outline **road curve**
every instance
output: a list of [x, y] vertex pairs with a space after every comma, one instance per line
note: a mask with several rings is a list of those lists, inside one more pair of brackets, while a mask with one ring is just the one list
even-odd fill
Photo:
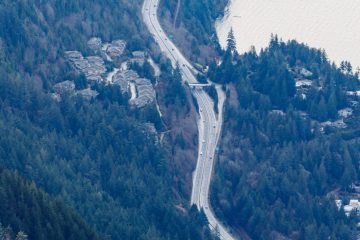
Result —
[[[210, 228], [213, 230], [217, 229], [221, 240], [236, 240], [216, 218], [210, 206], [209, 199], [209, 191], [211, 180], [216, 147], [220, 136], [223, 119], [222, 112], [223, 100], [219, 101], [219, 113], [217, 119], [214, 110], [214, 104], [212, 100], [204, 90], [195, 88], [191, 91], [196, 98], [198, 103], [200, 117], [198, 121], [199, 141], [199, 147], [197, 165], [193, 175], [193, 182], [191, 198], [191, 204], [195, 204], [199, 209], [203, 209], [208, 220]], [[166, 35], [158, 20], [157, 15], [159, 0], [144, 0], [142, 11], [143, 19], [150, 32], [161, 49], [171, 61], [173, 67], [179, 66], [182, 74], [183, 80], [189, 83], [198, 83], [194, 74], [196, 71], [170, 39]], [[217, 87], [218, 95], [223, 96], [221, 88]]]

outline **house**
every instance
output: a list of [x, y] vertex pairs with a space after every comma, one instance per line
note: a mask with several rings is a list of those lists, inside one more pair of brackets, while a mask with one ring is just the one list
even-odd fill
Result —
[[299, 73], [304, 76], [304, 77], [309, 78], [313, 76], [313, 73], [310, 71], [304, 68], [301, 68]]
[[360, 204], [359, 200], [355, 199], [351, 199], [349, 203], [349, 204], [344, 206], [344, 210], [347, 216], [349, 216], [352, 211], [354, 211], [359, 214], [360, 212]]
[[133, 99], [130, 103], [135, 106], [140, 108], [146, 106], [146, 105], [151, 103], [155, 101], [156, 95], [155, 91], [149, 79], [141, 78], [139, 78], [135, 80], [135, 81], [137, 92], [137, 98]]
[[61, 82], [54, 85], [53, 88], [55, 92], [56, 93], [60, 95], [67, 93], [73, 93], [75, 90], [75, 86], [74, 82], [70, 81], [71, 80], [68, 80]]
[[145, 59], [145, 52], [141, 51], [133, 51], [132, 54], [133, 57], [137, 59]]
[[76, 95], [79, 96], [83, 97], [85, 100], [89, 100], [90, 101], [92, 99], [97, 97], [99, 93], [96, 91], [92, 90], [89, 88], [82, 90], [76, 92]]
[[296, 88], [309, 87], [311, 87], [312, 83], [312, 81], [311, 80], [303, 79], [297, 79], [296, 82]]
[[120, 71], [116, 73], [113, 77], [113, 83], [119, 85], [123, 93], [128, 92], [129, 87], [129, 83], [130, 81], [134, 81], [138, 78], [139, 78], [138, 74], [135, 71], [131, 70], [126, 70], [124, 71]]
[[126, 42], [122, 40], [115, 40], [107, 47], [106, 51], [109, 56], [113, 58], [119, 57], [124, 53], [126, 46]]
[[100, 38], [94, 37], [90, 39], [87, 43], [89, 48], [96, 52], [101, 50], [102, 44], [102, 40]]
[[70, 61], [74, 62], [76, 60], [83, 59], [83, 58], [82, 54], [78, 51], [66, 51], [65, 53], [65, 57]]
[[142, 66], [144, 64], [146, 57], [146, 56], [145, 52], [141, 51], [136, 51], [132, 52], [132, 54], [133, 58], [129, 61], [132, 63], [136, 63]]
[[344, 119], [349, 117], [353, 114], [353, 110], [350, 108], [345, 108], [338, 111], [338, 113], [339, 117], [344, 118]]

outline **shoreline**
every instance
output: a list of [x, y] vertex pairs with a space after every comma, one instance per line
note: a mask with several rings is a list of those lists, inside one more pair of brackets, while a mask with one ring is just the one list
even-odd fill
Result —
[[233, 28], [239, 53], [241, 54], [249, 51], [251, 46], [255, 46], [257, 52], [268, 46], [271, 34], [275, 34], [286, 42], [293, 39], [312, 48], [323, 49], [326, 51], [329, 60], [339, 66], [342, 61], [349, 61], [353, 66], [354, 71], [360, 64], [360, 48], [354, 48], [360, 40], [360, 33], [356, 30], [358, 25], [360, 25], [360, 7], [360, 2], [352, 0], [346, 0], [350, 4], [340, 3], [332, 0], [330, 4], [324, 4], [324, 0], [313, 3], [310, 0], [300, 1], [290, 4], [284, 0], [280, 0], [274, 3], [270, 3], [259, 0], [252, 1], [248, 0], [230, 0], [224, 11], [224, 17], [216, 19], [214, 24], [220, 45], [223, 49], [226, 47], [226, 40], [227, 34], [231, 27]]

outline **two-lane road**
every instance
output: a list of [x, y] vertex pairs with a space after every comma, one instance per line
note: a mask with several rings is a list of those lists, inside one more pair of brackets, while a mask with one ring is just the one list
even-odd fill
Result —
[[[193, 182], [191, 198], [191, 204], [195, 204], [199, 209], [203, 208], [211, 229], [218, 229], [221, 240], [235, 240], [221, 223], [216, 218], [209, 204], [209, 192], [213, 168], [214, 164], [215, 150], [220, 136], [222, 123], [222, 111], [223, 101], [219, 101], [219, 114], [217, 119], [214, 110], [214, 103], [206, 92], [201, 89], [194, 89], [193, 93], [197, 100], [199, 107], [199, 113], [200, 117], [198, 121], [199, 141], [199, 147], [197, 165], [193, 175]], [[170, 39], [166, 35], [158, 20], [157, 15], [159, 0], [144, 0], [142, 11], [143, 19], [150, 32], [161, 49], [171, 61], [173, 67], [179, 65], [184, 81], [191, 83], [197, 83], [197, 79], [194, 75], [196, 71]], [[223, 95], [220, 88], [217, 88], [218, 93]]]

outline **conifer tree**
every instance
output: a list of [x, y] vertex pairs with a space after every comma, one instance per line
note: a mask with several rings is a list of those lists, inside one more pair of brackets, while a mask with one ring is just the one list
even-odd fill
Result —
[[18, 232], [15, 240], [28, 240], [28, 236], [23, 232], [22, 231]]
[[228, 34], [227, 39], [227, 50], [232, 52], [233, 53], [237, 50], [236, 47], [236, 42], [234, 34], [233, 29], [231, 28]]

